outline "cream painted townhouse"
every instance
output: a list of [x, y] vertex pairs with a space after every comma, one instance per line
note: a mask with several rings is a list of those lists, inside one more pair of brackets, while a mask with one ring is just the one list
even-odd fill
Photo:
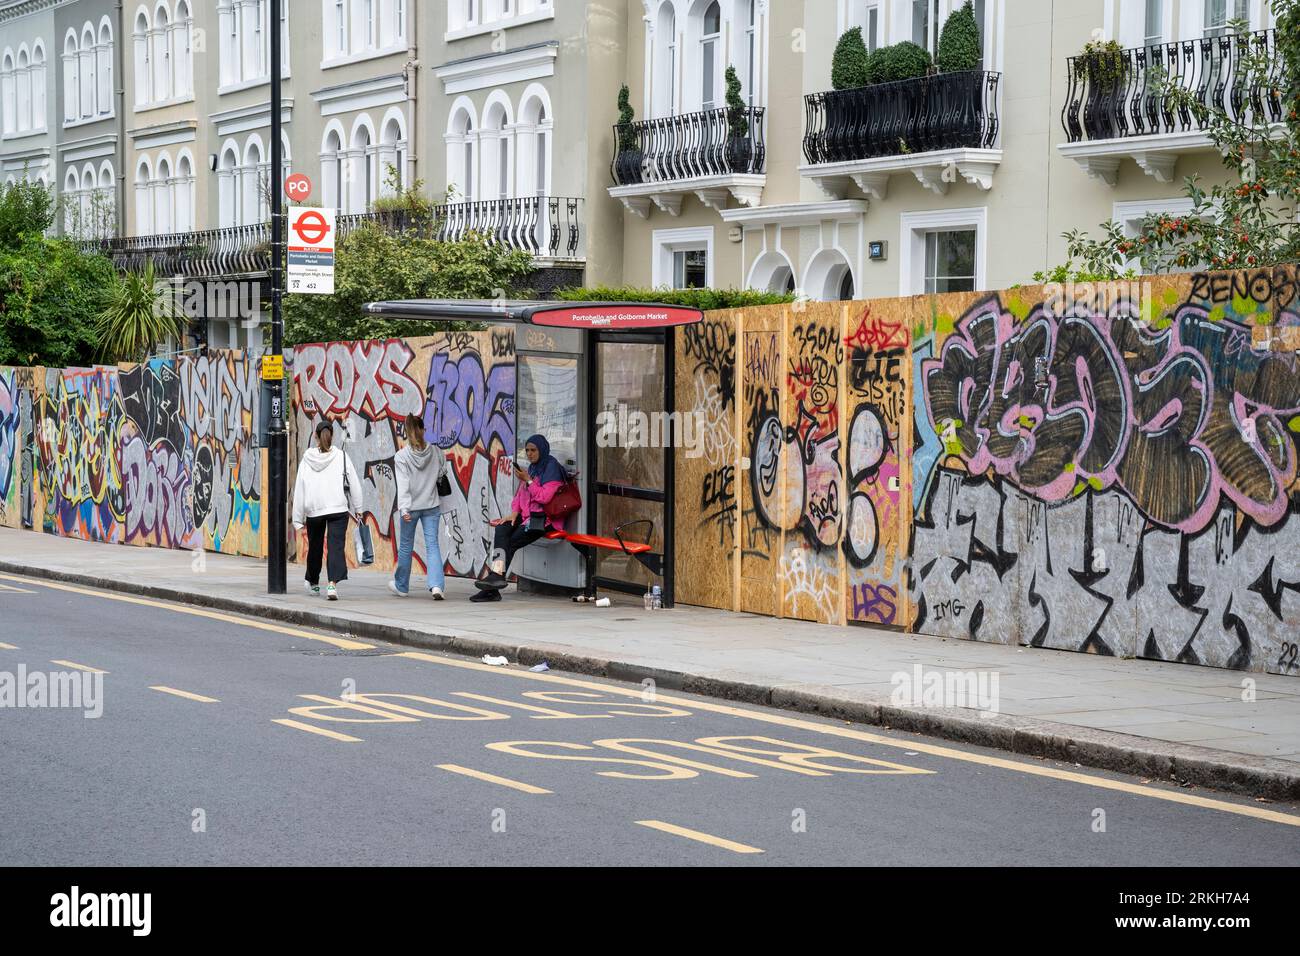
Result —
[[[832, 53], [842, 32], [859, 26], [869, 49], [910, 40], [934, 54], [942, 26], [961, 0], [630, 0], [627, 79], [637, 117], [607, 192], [625, 206], [623, 278], [628, 284], [740, 286], [794, 291], [819, 301], [1004, 287], [1066, 260], [1063, 232], [1111, 219], [1131, 225], [1148, 211], [1190, 208], [1181, 188], [1186, 175], [1225, 176], [1206, 135], [1188, 118], [1163, 111], [1153, 83], [1158, 66], [1208, 97], [1250, 97], [1231, 68], [1245, 43], [1271, 50], [1273, 18], [1265, 0], [973, 0], [983, 58], [970, 69], [842, 91], [831, 90]], [[1115, 41], [1123, 49], [1121, 79], [1099, 84], [1073, 59], [1089, 41]], [[729, 123], [724, 84], [725, 67], [734, 66], [742, 86], [743, 124]], [[1229, 20], [1247, 20], [1253, 34], [1229, 36]]]
[[[477, 229], [534, 255], [541, 292], [559, 284], [704, 285], [796, 291], [814, 300], [1002, 287], [1065, 260], [1063, 232], [1113, 218], [1131, 225], [1148, 210], [1185, 208], [1183, 176], [1224, 176], [1206, 136], [1191, 119], [1161, 108], [1153, 80], [1157, 68], [1226, 103], [1251, 102], [1232, 66], [1247, 46], [1270, 49], [1273, 20], [1265, 0], [973, 0], [981, 59], [966, 69], [840, 91], [831, 89], [832, 53], [841, 34], [858, 26], [869, 49], [909, 40], [933, 53], [956, 0], [286, 0], [280, 24], [270, 24], [267, 0], [0, 0], [0, 177], [41, 179], [63, 199], [61, 230], [102, 243], [125, 266], [153, 260], [164, 274], [210, 281], [265, 276], [269, 261], [270, 141], [270, 30], [283, 30], [285, 169], [312, 176], [315, 202], [340, 209], [344, 228], [393, 191], [418, 181], [440, 203], [445, 234]], [[1121, 79], [1101, 83], [1077, 58], [1088, 41], [1114, 41], [1122, 50]], [[210, 345], [260, 346], [260, 327], [213, 314], [206, 327]], [[618, 89], [628, 85], [633, 122], [619, 126]], [[725, 73], [734, 66], [741, 106], [727, 107]], [[1246, 19], [1251, 32], [1233, 36], [1228, 22]]]

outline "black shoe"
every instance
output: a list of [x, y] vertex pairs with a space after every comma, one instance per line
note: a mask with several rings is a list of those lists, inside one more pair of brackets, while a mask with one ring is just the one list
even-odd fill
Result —
[[478, 603], [502, 601], [500, 590], [485, 589], [480, 591], [469, 599], [470, 602]]
[[504, 575], [491, 570], [486, 577], [475, 581], [475, 586], [482, 590], [499, 590], [503, 589], [507, 586], [508, 582]]

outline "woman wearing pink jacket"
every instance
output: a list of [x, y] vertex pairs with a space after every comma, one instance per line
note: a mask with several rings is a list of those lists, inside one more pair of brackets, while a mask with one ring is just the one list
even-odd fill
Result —
[[544, 512], [544, 507], [564, 486], [567, 476], [562, 466], [550, 453], [549, 441], [540, 434], [529, 437], [524, 448], [530, 465], [526, 471], [516, 465], [514, 474], [521, 483], [511, 503], [512, 515], [495, 523], [493, 560], [488, 575], [474, 583], [481, 591], [469, 600], [475, 602], [501, 601], [501, 591], [506, 586], [509, 566], [516, 551], [543, 537], [549, 530], [560, 527]]

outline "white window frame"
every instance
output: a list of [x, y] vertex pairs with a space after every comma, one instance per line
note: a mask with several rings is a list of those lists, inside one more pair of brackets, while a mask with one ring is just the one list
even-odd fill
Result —
[[937, 231], [949, 231], [974, 228], [976, 233], [975, 250], [975, 291], [987, 291], [987, 206], [904, 213], [900, 215], [899, 260], [899, 296], [925, 294], [925, 233]]
[[703, 250], [706, 255], [706, 288], [713, 288], [715, 281], [715, 228], [710, 226], [655, 230], [652, 235], [652, 284], [654, 288], [673, 287], [674, 273], [674, 252]]
[[448, 42], [538, 22], [554, 19], [557, 0], [509, 0], [508, 5], [503, 5], [501, 0], [447, 0], [447, 27], [443, 41]]

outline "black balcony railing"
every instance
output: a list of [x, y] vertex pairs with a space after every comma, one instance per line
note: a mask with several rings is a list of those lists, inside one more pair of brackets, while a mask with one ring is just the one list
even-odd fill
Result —
[[[540, 258], [577, 259], [585, 258], [585, 240], [582, 222], [583, 199], [570, 197], [530, 197], [478, 202], [450, 203], [438, 206], [432, 219], [400, 210], [343, 215], [337, 217], [336, 242], [368, 223], [390, 232], [410, 233], [427, 238], [458, 240], [474, 234]], [[83, 250], [102, 252], [122, 271], [139, 271], [152, 262], [158, 275], [203, 278], [269, 274], [271, 229], [268, 223], [186, 233], [80, 241]]]
[[79, 246], [85, 251], [98, 251], [109, 257], [118, 269], [124, 271], [140, 271], [151, 262], [160, 276], [213, 277], [266, 274], [269, 270], [271, 230], [268, 223], [193, 232], [79, 241]]
[[762, 174], [765, 170], [764, 108], [747, 107], [719, 109], [657, 118], [614, 127], [615, 155], [610, 169], [616, 185], [677, 181], [736, 174]]
[[806, 118], [804, 153], [809, 164], [823, 164], [957, 148], [990, 148], [996, 143], [999, 123], [997, 97], [1001, 73], [982, 71], [958, 71], [844, 90], [820, 92], [805, 96]]
[[1224, 35], [1071, 57], [1067, 61], [1069, 88], [1061, 119], [1069, 142], [1205, 130], [1209, 116], [1188, 104], [1187, 99], [1241, 122], [1274, 123], [1283, 120], [1282, 59], [1277, 52], [1274, 30]]

